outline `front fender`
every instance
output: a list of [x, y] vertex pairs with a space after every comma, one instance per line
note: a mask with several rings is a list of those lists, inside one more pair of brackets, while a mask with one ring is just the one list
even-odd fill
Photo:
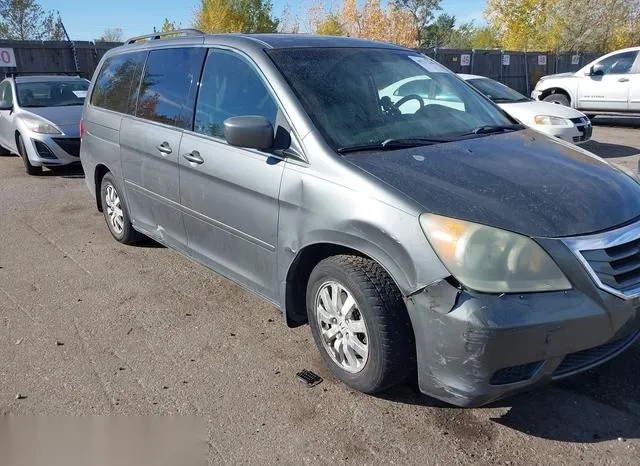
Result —
[[407, 296], [427, 285], [450, 275], [437, 257], [427, 240], [419, 224], [419, 211], [409, 212], [374, 197], [364, 192], [311, 176], [305, 176], [298, 171], [285, 169], [280, 194], [280, 210], [277, 257], [278, 281], [280, 292], [280, 302], [284, 305], [286, 283], [289, 271], [295, 260], [304, 249], [316, 244], [334, 245], [349, 248], [367, 256], [379, 263], [392, 277], [403, 295]]

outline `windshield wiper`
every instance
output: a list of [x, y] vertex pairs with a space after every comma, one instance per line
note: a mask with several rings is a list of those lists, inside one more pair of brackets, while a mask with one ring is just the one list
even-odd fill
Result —
[[516, 131], [521, 130], [525, 128], [525, 126], [520, 124], [514, 124], [512, 125], [487, 125], [475, 128], [468, 134], [485, 134], [507, 132]]
[[392, 150], [430, 145], [451, 142], [451, 139], [425, 138], [405, 138], [403, 139], [388, 139], [378, 143], [364, 144], [344, 147], [337, 149], [338, 153], [343, 154], [357, 152], [380, 150]]

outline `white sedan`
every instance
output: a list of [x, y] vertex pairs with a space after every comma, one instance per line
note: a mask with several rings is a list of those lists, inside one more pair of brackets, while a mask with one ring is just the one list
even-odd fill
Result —
[[[507, 113], [520, 122], [534, 129], [551, 136], [576, 144], [588, 141], [592, 134], [592, 126], [588, 117], [575, 109], [551, 103], [535, 101], [500, 83], [488, 78], [472, 75], [460, 74], [459, 76], [489, 98]], [[379, 94], [381, 99], [390, 99], [391, 103], [397, 106], [402, 113], [415, 113], [421, 106], [415, 97], [420, 97], [425, 105], [436, 104], [450, 107], [459, 110], [464, 110], [464, 104], [456, 94], [448, 89], [438, 87], [434, 81], [425, 75], [417, 75], [393, 83], [380, 90]]]
[[592, 134], [592, 126], [588, 116], [572, 108], [552, 103], [540, 101], [535, 101], [526, 97], [518, 92], [492, 79], [475, 75], [459, 74], [459, 76], [489, 98], [511, 116], [526, 125], [548, 135], [576, 144], [588, 141]]

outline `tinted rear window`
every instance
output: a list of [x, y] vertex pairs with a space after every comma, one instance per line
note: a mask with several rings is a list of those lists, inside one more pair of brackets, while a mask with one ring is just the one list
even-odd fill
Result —
[[123, 113], [134, 114], [139, 83], [147, 52], [136, 52], [112, 57], [106, 60], [96, 80], [91, 98], [91, 105]]
[[204, 48], [190, 47], [192, 48], [175, 48], [150, 51], [140, 89], [136, 116], [150, 120], [183, 128], [190, 128], [192, 125], [197, 83], [200, 77], [206, 51]]

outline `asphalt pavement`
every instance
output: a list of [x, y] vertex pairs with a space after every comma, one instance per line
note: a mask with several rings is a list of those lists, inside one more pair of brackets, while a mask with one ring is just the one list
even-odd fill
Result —
[[[13, 415], [181, 415], [199, 420], [209, 463], [252, 464], [348, 463], [359, 464], [638, 464], [640, 460], [640, 344], [601, 368], [563, 382], [541, 387], [481, 409], [457, 409], [417, 394], [411, 385], [400, 386], [378, 398], [355, 392], [331, 377], [317, 353], [308, 328], [288, 329], [278, 310], [216, 274], [149, 240], [136, 248], [115, 243], [86, 188], [81, 169], [69, 169], [28, 178], [18, 157], [0, 157], [0, 410], [5, 420]], [[605, 158], [636, 169], [640, 152], [640, 120], [597, 118], [593, 140], [583, 147]], [[294, 375], [305, 367], [325, 377], [321, 384], [309, 390]]]

